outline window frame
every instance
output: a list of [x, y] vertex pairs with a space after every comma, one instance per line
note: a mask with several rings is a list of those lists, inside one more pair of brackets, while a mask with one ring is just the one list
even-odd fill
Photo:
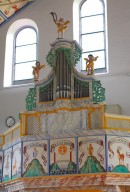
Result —
[[[16, 65], [19, 65], [17, 64], [16, 63], [16, 47], [17, 49], [16, 43], [17, 37], [19, 33], [23, 30], [27, 28], [29, 28], [35, 31], [36, 35], [36, 43], [33, 44], [36, 44], [36, 60], [32, 60], [36, 62], [38, 59], [38, 33], [35, 27], [34, 27], [30, 25], [25, 25], [19, 28], [18, 29], [15, 33], [14, 35], [13, 46], [13, 54], [12, 69], [12, 85], [16, 85], [27, 84], [35, 82], [33, 80], [33, 76], [32, 74], [32, 78], [28, 79], [15, 80], [15, 69]], [[22, 63], [26, 63], [28, 62], [24, 62]]]
[[[82, 53], [94, 54], [92, 53], [99, 51], [100, 51], [100, 50], [104, 52], [104, 60], [105, 64], [103, 68], [98, 68], [94, 69], [95, 73], [95, 74], [106, 73], [107, 73], [107, 49], [106, 34], [106, 9], [104, 0], [97, 0], [100, 1], [102, 3], [103, 13], [101, 14], [90, 15], [92, 16], [101, 15], [103, 16], [103, 31], [99, 31], [104, 33], [103, 37], [104, 35], [104, 49], [101, 50], [101, 49], [93, 51], [86, 51]], [[82, 36], [83, 34], [81, 33], [82, 21], [81, 23], [82, 18], [88, 17], [90, 17], [90, 16], [86, 16], [82, 17], [81, 15], [81, 11], [83, 4], [88, 0], [84, 0], [80, 2], [79, 5], [79, 43], [81, 46], [82, 48]], [[82, 59], [81, 60], [81, 71], [83, 72], [86, 70], [83, 70], [83, 66]], [[94, 34], [93, 32], [91, 33], [87, 33], [90, 34]], [[87, 34], [86, 32], [85, 34]]]

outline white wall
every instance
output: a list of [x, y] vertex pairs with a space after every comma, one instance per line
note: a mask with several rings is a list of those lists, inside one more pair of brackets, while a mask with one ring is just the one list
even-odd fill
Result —
[[129, 86], [130, 78], [130, 38], [130, 13], [129, 9], [130, 5], [130, 1], [128, 0], [108, 0], [107, 6], [108, 10], [108, 58], [109, 70], [109, 74], [105, 76], [98, 76], [98, 77], [102, 82], [103, 85], [106, 89], [106, 100], [107, 104], [118, 104], [122, 107], [122, 111], [124, 115], [130, 115], [130, 90]]
[[[13, 115], [18, 122], [18, 116], [19, 112], [25, 110], [25, 98], [27, 94], [30, 87], [33, 87], [33, 85], [20, 87], [10, 88], [3, 88], [4, 63], [5, 55], [5, 48], [6, 34], [11, 24], [18, 19], [22, 19], [26, 18], [34, 20], [37, 24], [39, 32], [39, 61], [42, 63], [46, 63], [46, 56], [51, 47], [50, 48], [50, 44], [55, 40], [57, 36], [55, 26], [52, 19], [50, 12], [53, 11], [57, 13], [58, 17], [63, 17], [72, 21], [65, 33], [65, 38], [69, 39], [73, 39], [73, 19], [72, 15], [73, 5], [73, 0], [37, 0], [28, 7], [14, 17], [8, 22], [0, 28], [0, 78], [0, 133], [7, 130], [4, 122], [6, 117], [9, 115]], [[130, 56], [129, 58], [130, 50], [130, 40], [129, 36], [130, 32], [130, 13], [129, 9], [130, 5], [130, 0], [108, 0], [108, 53], [109, 74], [105, 75], [99, 75], [95, 77], [101, 80], [104, 88], [106, 88], [106, 104], [120, 104], [123, 110], [123, 114], [130, 115], [130, 101], [129, 103], [130, 93], [129, 85], [130, 77]], [[43, 76], [45, 76], [50, 70], [49, 66], [45, 68]]]

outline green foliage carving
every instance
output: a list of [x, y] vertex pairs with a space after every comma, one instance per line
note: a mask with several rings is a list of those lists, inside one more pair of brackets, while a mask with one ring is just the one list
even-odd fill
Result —
[[93, 98], [93, 102], [96, 103], [102, 102], [105, 101], [105, 88], [102, 87], [101, 84], [100, 80], [95, 81], [97, 80], [92, 80], [92, 84]]
[[81, 49], [79, 49], [79, 48], [75, 43], [74, 45], [74, 49], [73, 54], [74, 64], [75, 64], [80, 60], [82, 53]]
[[89, 88], [89, 82], [78, 80], [80, 79], [75, 78], [75, 79], [81, 86], [85, 86], [85, 87]]
[[[59, 48], [55, 51], [56, 55], [56, 59], [58, 57], [60, 52], [63, 51], [66, 57], [68, 65], [69, 65], [70, 69], [71, 69], [73, 65], [72, 64], [72, 60], [71, 62], [72, 56], [72, 54], [71, 49], [62, 47], [60, 48]], [[82, 53], [81, 49], [75, 44], [74, 43], [73, 56], [73, 61], [75, 65], [80, 59], [82, 54]], [[54, 54], [52, 50], [52, 48], [48, 53], [47, 57], [46, 55], [46, 61], [47, 63], [51, 68], [54, 64]]]
[[36, 107], [36, 87], [32, 88], [30, 88], [28, 94], [26, 98], [26, 109], [27, 111], [31, 111], [35, 109]]
[[52, 67], [54, 63], [54, 55], [52, 51], [52, 48], [48, 53], [48, 55], [46, 57], [46, 61], [49, 66]]
[[47, 85], [44, 85], [39, 88], [39, 92], [42, 93], [43, 93], [52, 85], [53, 81], [52, 79], [50, 82], [49, 81]]

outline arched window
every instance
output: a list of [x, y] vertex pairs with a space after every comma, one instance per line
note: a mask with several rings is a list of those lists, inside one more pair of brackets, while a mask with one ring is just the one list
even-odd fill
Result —
[[14, 49], [14, 59], [13, 76], [13, 84], [19, 84], [29, 82], [32, 78], [32, 66], [34, 66], [36, 62], [37, 56], [37, 34], [35, 29], [27, 26], [27, 27], [24, 28], [19, 30], [16, 34], [14, 44], [15, 44]]
[[[85, 70], [86, 66], [86, 64], [84, 58], [87, 58], [89, 54], [91, 54], [95, 56], [93, 57], [99, 56], [99, 57], [95, 63], [94, 69], [95, 67], [95, 73], [103, 73], [107, 71], [106, 64], [106, 36], [105, 13], [105, 5], [104, 0], [87, 0], [83, 1], [79, 0], [75, 0], [74, 4], [73, 11], [76, 12], [76, 8], [78, 7], [77, 11], [78, 10], [79, 11], [78, 16], [79, 14], [79, 35], [79, 42], [83, 50], [82, 51], [81, 70]], [[75, 15], [76, 13], [74, 13], [74, 33], [77, 27], [76, 26]], [[77, 41], [77, 34], [76, 36], [74, 35], [74, 38], [75, 36]]]
[[38, 31], [37, 26], [35, 22], [29, 19], [23, 19], [15, 21], [8, 30], [6, 38], [5, 62], [4, 75], [4, 87], [9, 87], [15, 85], [32, 83], [33, 81], [32, 68], [35, 64], [38, 56]]

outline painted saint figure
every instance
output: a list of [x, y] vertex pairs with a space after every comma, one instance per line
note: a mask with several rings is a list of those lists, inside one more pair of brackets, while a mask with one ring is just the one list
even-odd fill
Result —
[[9, 161], [9, 155], [7, 155], [6, 164], [5, 162], [6, 175], [9, 175], [10, 162]]
[[35, 160], [36, 159], [38, 154], [38, 152], [36, 148], [34, 148], [33, 152], [33, 156]]
[[88, 150], [88, 154], [91, 156], [93, 156], [93, 147], [91, 143], [90, 142]]
[[98, 57], [99, 56], [95, 57], [91, 54], [90, 55], [89, 53], [88, 58], [84, 58], [85, 61], [86, 59], [86, 69], [87, 75], [93, 75], [94, 73], [94, 61], [96, 61]]
[[37, 60], [35, 65], [37, 66], [32, 66], [33, 70], [32, 74], [34, 75], [34, 81], [38, 81], [39, 79], [39, 74], [41, 69], [45, 67], [44, 63], [42, 66], [39, 61], [38, 62]]
[[13, 175], [17, 174], [17, 163], [16, 156], [12, 166], [12, 171]]

